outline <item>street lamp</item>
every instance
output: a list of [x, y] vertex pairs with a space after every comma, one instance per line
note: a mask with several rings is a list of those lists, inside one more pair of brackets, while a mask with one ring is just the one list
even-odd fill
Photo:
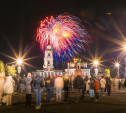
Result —
[[124, 47], [124, 50], [126, 50], [126, 44]]
[[21, 65], [22, 61], [23, 63], [22, 59], [17, 59], [17, 64], [20, 65]]
[[97, 67], [99, 63], [96, 59], [94, 62], [95, 68], [95, 75], [98, 75], [98, 68]]
[[20, 76], [21, 70], [21, 65], [23, 61], [23, 60], [19, 58], [20, 59], [17, 59], [18, 68], [17, 66], [18, 73]]
[[120, 64], [119, 63], [115, 63], [115, 67], [117, 67], [117, 74], [119, 78], [119, 70]]

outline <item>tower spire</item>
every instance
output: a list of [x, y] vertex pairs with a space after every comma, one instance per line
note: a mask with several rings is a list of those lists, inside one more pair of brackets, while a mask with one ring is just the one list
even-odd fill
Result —
[[54, 68], [53, 63], [53, 51], [52, 51], [50, 43], [48, 41], [48, 45], [45, 51], [44, 62], [43, 68], [49, 70]]
[[50, 45], [50, 39], [48, 42], [48, 45]]

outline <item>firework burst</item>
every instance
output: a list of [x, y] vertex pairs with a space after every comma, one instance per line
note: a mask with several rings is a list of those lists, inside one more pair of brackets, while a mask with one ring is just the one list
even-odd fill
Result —
[[66, 59], [66, 61], [69, 61], [71, 59], [82, 50], [86, 49], [85, 48], [85, 45], [89, 45], [88, 44], [90, 40], [90, 36], [87, 31], [82, 24], [81, 20], [78, 18], [74, 16], [67, 14], [63, 14], [56, 17], [51, 16], [50, 18], [46, 17], [47, 18], [40, 22], [40, 25], [38, 29], [37, 30], [37, 34], [36, 38], [37, 42], [39, 42], [41, 50], [44, 52], [46, 48], [47, 45], [50, 44], [53, 50], [55, 58], [59, 57], [61, 59]]

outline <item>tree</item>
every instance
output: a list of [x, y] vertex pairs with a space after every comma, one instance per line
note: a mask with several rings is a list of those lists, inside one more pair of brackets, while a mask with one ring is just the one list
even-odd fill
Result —
[[109, 69], [105, 69], [103, 72], [104, 76], [106, 76], [110, 77], [110, 70]]
[[0, 73], [4, 73], [5, 75], [5, 71], [4, 62], [0, 60]]
[[6, 70], [7, 74], [8, 74], [12, 76], [17, 76], [15, 68], [15, 65], [6, 65]]

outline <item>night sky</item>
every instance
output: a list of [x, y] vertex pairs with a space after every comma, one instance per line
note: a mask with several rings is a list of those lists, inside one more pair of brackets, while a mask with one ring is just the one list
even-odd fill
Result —
[[[51, 15], [55, 16], [66, 12], [70, 14], [78, 17], [83, 21], [85, 26], [90, 34], [92, 35], [92, 38], [93, 42], [89, 45], [89, 49], [94, 55], [95, 51], [95, 48], [98, 48], [98, 52], [100, 56], [104, 50], [109, 49], [116, 47], [118, 45], [111, 42], [106, 39], [110, 37], [116, 38], [120, 41], [120, 35], [114, 26], [114, 22], [118, 25], [124, 35], [126, 35], [126, 0], [81, 0], [83, 1], [75, 0], [71, 1], [67, 0], [68, 1], [56, 0], [58, 1], [52, 0], [19, 0], [7, 0], [5, 1], [0, 3], [1, 4], [0, 9], [0, 52], [6, 53], [7, 54], [11, 56], [14, 56], [6, 40], [8, 40], [13, 46], [17, 52], [18, 52], [20, 40], [23, 40], [23, 52], [24, 52], [35, 42], [36, 30], [39, 25], [40, 21], [46, 17], [47, 16], [51, 16]], [[43, 56], [38, 44], [39, 43], [36, 43], [32, 50], [28, 55], [27, 57], [35, 56], [40, 55], [41, 57], [28, 62], [29, 63], [33, 65], [38, 69], [42, 68], [43, 62]], [[116, 58], [117, 54], [118, 56], [118, 51], [114, 53], [109, 53], [105, 54], [104, 58], [107, 59]], [[0, 59], [2, 59], [5, 63], [13, 61], [13, 60], [7, 58], [0, 55]], [[84, 55], [87, 57], [90, 57], [87, 51], [83, 52], [82, 52], [80, 57]], [[111, 12], [111, 15], [107, 14]], [[110, 63], [106, 63], [107, 66]]]

